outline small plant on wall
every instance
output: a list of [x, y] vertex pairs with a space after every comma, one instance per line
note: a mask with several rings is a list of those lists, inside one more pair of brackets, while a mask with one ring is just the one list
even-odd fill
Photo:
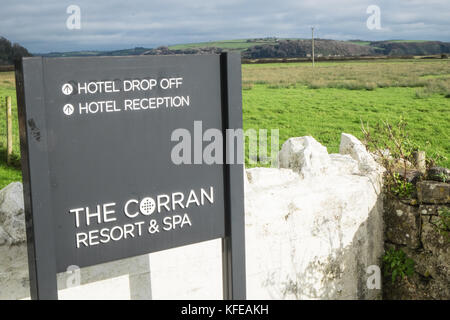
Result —
[[364, 142], [366, 146], [370, 151], [374, 152], [377, 157], [386, 170], [386, 176], [385, 183], [388, 193], [401, 198], [411, 198], [415, 191], [415, 187], [407, 178], [408, 169], [415, 162], [414, 153], [418, 151], [418, 146], [411, 141], [406, 131], [407, 123], [402, 117], [398, 121], [392, 124], [386, 121], [378, 122], [374, 127], [370, 127], [369, 123], [365, 124], [361, 121], [361, 128], [364, 135]]
[[413, 260], [407, 257], [404, 251], [400, 249], [398, 251], [392, 248], [387, 251], [383, 257], [383, 261], [384, 275], [391, 277], [392, 284], [399, 280], [405, 279], [412, 276], [415, 270], [414, 268], [415, 264]]
[[435, 224], [434, 225], [439, 233], [444, 237], [447, 242], [449, 242], [450, 240], [450, 209], [446, 207], [443, 208], [439, 210], [438, 211], [438, 218]]
[[415, 187], [412, 183], [407, 181], [402, 177], [398, 173], [394, 172], [393, 175], [388, 177], [387, 187], [388, 187], [390, 192], [396, 196], [400, 198], [409, 198], [413, 195], [415, 191]]

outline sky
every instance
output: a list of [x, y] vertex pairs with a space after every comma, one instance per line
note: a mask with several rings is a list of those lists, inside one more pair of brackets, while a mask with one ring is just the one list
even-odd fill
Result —
[[[93, 50], [110, 50], [140, 47], [151, 48], [166, 45], [221, 40], [269, 37], [288, 38], [308, 38], [311, 34], [311, 27], [315, 26], [315, 36], [319, 38], [342, 40], [356, 39], [371, 40], [389, 40], [393, 39], [414, 40], [431, 40], [450, 41], [450, 0], [274, 0], [182, 0], [28, 0], [0, 0], [0, 35], [27, 48], [31, 53], [42, 53], [60, 51]], [[379, 7], [379, 24], [374, 28], [374, 11], [366, 12], [370, 5]], [[79, 8], [79, 15], [74, 11], [67, 9], [74, 5]], [[372, 19], [371, 29], [367, 24], [367, 19]]]

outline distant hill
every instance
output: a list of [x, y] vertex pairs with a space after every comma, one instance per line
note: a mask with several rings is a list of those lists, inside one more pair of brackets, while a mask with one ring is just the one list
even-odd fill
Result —
[[[243, 53], [243, 57], [251, 59], [266, 58], [285, 58], [306, 57], [312, 54], [312, 44], [311, 40], [281, 40], [274, 44], [257, 45], [247, 49]], [[364, 45], [357, 44], [345, 41], [341, 41], [322, 39], [315, 39], [315, 55], [319, 56], [364, 56], [374, 55], [378, 53], [373, 47]]]
[[223, 52], [223, 48], [213, 47], [197, 48], [175, 49], [170, 49], [164, 46], [156, 48], [147, 48], [139, 47], [132, 49], [128, 49], [109, 51], [79, 51], [61, 52], [39, 53], [33, 54], [37, 56], [50, 57], [77, 57], [100, 56], [118, 56], [141, 55], [160, 55], [183, 54], [193, 54], [216, 53]]
[[[450, 54], [450, 43], [437, 41], [403, 41], [399, 40], [393, 41], [379, 41], [373, 42], [357, 40], [347, 41], [341, 41], [322, 39], [315, 39], [315, 55], [328, 57], [333, 56], [374, 56], [378, 55], [393, 56], [414, 56], [425, 55]], [[283, 58], [306, 57], [310, 55], [312, 50], [311, 40], [281, 40], [274, 44], [258, 45], [247, 49], [243, 53], [243, 57], [248, 59], [265, 58]]]
[[393, 56], [400, 55], [425, 55], [446, 54], [450, 53], [450, 42], [430, 41], [416, 41], [418, 42], [410, 41], [379, 41], [377, 42], [371, 42], [370, 46], [377, 48], [377, 51], [385, 55]]
[[[219, 53], [225, 51], [240, 51], [243, 58], [251, 59], [268, 58], [299, 58], [311, 56], [311, 39], [282, 39], [271, 37], [266, 38], [231, 40], [163, 46], [156, 48], [151, 48], [137, 47], [133, 49], [129, 49], [109, 51], [87, 51], [57, 52], [42, 54], [35, 54], [40, 56], [53, 57], [86, 56], [112, 56], [135, 55], [158, 55]], [[425, 55], [450, 54], [450, 42], [430, 41], [393, 40], [383, 41], [373, 41], [355, 40], [343, 41], [324, 39], [315, 39], [315, 53], [317, 57], [387, 56], [410, 56]]]
[[[171, 54], [189, 54], [218, 53], [231, 50], [240, 51], [243, 58], [251, 59], [268, 58], [287, 58], [306, 57], [310, 56], [312, 49], [311, 39], [291, 39], [261, 38], [259, 39], [229, 40], [224, 41], [177, 45], [166, 47], [161, 47], [154, 49], [150, 49], [142, 54], [148, 55]], [[379, 55], [388, 56], [408, 56], [425, 55], [450, 54], [450, 43], [446, 42], [432, 41], [405, 41], [401, 40], [379, 41], [374, 42], [359, 40], [342, 41], [325, 39], [315, 39], [315, 54], [319, 57], [340, 57], [363, 56], [375, 56]]]
[[0, 37], [0, 65], [10, 65], [14, 64], [14, 59], [22, 57], [31, 56], [31, 54], [23, 47], [16, 43], [12, 43], [4, 37]]
[[128, 49], [108, 51], [79, 51], [61, 52], [39, 53], [34, 54], [38, 56], [51, 57], [76, 57], [99, 56], [116, 56], [137, 55], [141, 55], [150, 50], [150, 48], [137, 47], [133, 49]]

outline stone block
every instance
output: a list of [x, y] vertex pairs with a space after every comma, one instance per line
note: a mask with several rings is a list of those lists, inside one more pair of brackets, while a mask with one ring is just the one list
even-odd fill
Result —
[[420, 203], [431, 204], [450, 204], [450, 184], [442, 182], [427, 180], [418, 182], [416, 186], [417, 190], [418, 199]]
[[427, 177], [430, 181], [431, 180], [442, 182], [449, 182], [450, 180], [450, 169], [442, 167], [440, 167], [434, 166], [436, 167], [431, 167], [427, 172]]
[[386, 229], [386, 240], [398, 245], [405, 245], [411, 248], [416, 248], [420, 247], [420, 230], [421, 226], [420, 215], [418, 206], [413, 206], [400, 200], [388, 196], [385, 200], [385, 206], [384, 217]]

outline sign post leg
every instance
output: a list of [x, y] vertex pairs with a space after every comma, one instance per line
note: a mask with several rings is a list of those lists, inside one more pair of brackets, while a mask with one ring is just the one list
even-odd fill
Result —
[[[42, 78], [43, 68], [41, 59], [36, 59], [27, 66], [30, 77], [24, 82], [22, 61], [17, 61], [15, 66], [18, 110], [21, 145], [21, 159], [22, 165], [27, 243], [31, 299], [54, 300], [58, 299], [55, 245], [53, 234], [54, 230], [50, 196], [50, 184], [37, 185], [37, 181], [48, 181], [48, 154], [47, 135], [45, 123], [45, 114], [40, 111], [44, 109], [42, 98], [44, 89]], [[40, 107], [26, 112], [25, 105], [25, 86], [30, 86], [33, 82], [41, 85], [34, 87], [34, 94], [29, 96], [33, 101], [26, 101]]]
[[[236, 160], [235, 156], [242, 152], [243, 146], [230, 140], [225, 132], [224, 132], [226, 151], [224, 157], [226, 162], [224, 163], [225, 203], [225, 236], [222, 241], [223, 283], [223, 293], [224, 299], [241, 300], [246, 299], [245, 245], [245, 226], [243, 178], [243, 160], [238, 155]], [[221, 58], [222, 100], [223, 109], [224, 129], [242, 130], [241, 62], [240, 54], [236, 53], [222, 53]]]

